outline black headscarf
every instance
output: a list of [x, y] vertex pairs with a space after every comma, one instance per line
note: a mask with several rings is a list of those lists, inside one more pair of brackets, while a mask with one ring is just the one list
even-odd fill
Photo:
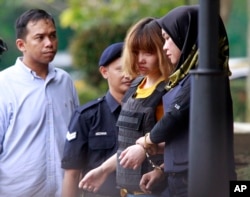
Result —
[[[170, 84], [165, 88], [170, 89], [176, 85], [182, 79], [188, 74], [190, 69], [196, 68], [198, 64], [198, 17], [199, 5], [190, 5], [188, 6], [181, 6], [174, 9], [161, 18], [157, 20], [158, 23], [161, 27], [172, 39], [176, 45], [181, 51], [180, 59], [176, 66], [174, 73], [169, 78]], [[221, 18], [218, 15], [219, 23], [219, 63], [223, 69], [230, 73], [228, 68], [229, 48], [228, 40], [225, 28]]]

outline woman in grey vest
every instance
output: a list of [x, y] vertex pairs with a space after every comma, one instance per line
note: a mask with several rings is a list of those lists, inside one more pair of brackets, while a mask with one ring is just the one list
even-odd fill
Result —
[[[130, 88], [126, 93], [123, 100], [121, 113], [118, 119], [117, 125], [119, 128], [119, 134], [118, 139], [119, 145], [117, 153], [99, 167], [89, 172], [82, 180], [79, 185], [82, 189], [87, 189], [90, 187], [93, 192], [97, 191], [102, 183], [104, 182], [108, 174], [115, 170], [117, 174], [117, 185], [121, 190], [121, 194], [128, 197], [140, 195], [142, 197], [152, 197], [159, 196], [162, 191], [167, 188], [167, 184], [159, 185], [153, 188], [152, 194], [146, 194], [140, 189], [139, 184], [142, 175], [153, 170], [156, 166], [152, 165], [152, 163], [159, 165], [163, 163], [163, 157], [158, 155], [151, 157], [136, 169], [127, 169], [122, 167], [119, 163], [119, 157], [121, 152], [133, 144], [137, 151], [144, 151], [143, 147], [139, 145], [135, 145], [135, 141], [140, 137], [145, 135], [145, 133], [152, 129], [156, 122], [162, 117], [163, 113], [162, 97], [165, 93], [166, 80], [171, 70], [165, 55], [162, 50], [164, 41], [161, 35], [161, 31], [159, 26], [156, 22], [154, 18], [144, 18], [131, 27], [129, 30], [125, 40], [125, 47], [123, 51], [122, 60], [124, 68], [124, 72], [128, 73], [131, 77], [140, 76], [135, 79]], [[158, 166], [159, 173], [163, 173]]]
[[[163, 97], [164, 113], [163, 119], [159, 120], [152, 130], [144, 137], [140, 138], [137, 142], [146, 148], [159, 143], [165, 142], [164, 155], [164, 170], [167, 175], [169, 197], [188, 197], [188, 166], [189, 160], [188, 156], [189, 140], [189, 121], [191, 84], [190, 71], [198, 66], [198, 18], [199, 6], [181, 6], [174, 9], [157, 21], [162, 29], [162, 35], [165, 41], [163, 49], [170, 62], [175, 66], [174, 71], [169, 78], [169, 84], [166, 86], [167, 92]], [[228, 153], [227, 157], [230, 168], [228, 171], [228, 179], [234, 180], [236, 177], [234, 164], [233, 145], [233, 120], [232, 101], [231, 97], [228, 77], [230, 73], [228, 66], [229, 50], [229, 46], [226, 31], [221, 18], [218, 16], [219, 31], [218, 68], [225, 73], [225, 79], [226, 110], [227, 118], [226, 116], [228, 136]], [[152, 178], [156, 179], [156, 175], [143, 176], [141, 183], [141, 189], [145, 192], [151, 189], [151, 184], [154, 182]], [[126, 167], [134, 168], [135, 164], [134, 161], [140, 157], [136, 153], [129, 159], [125, 154], [126, 162]], [[136, 165], [137, 167], [140, 163], [139, 161]]]

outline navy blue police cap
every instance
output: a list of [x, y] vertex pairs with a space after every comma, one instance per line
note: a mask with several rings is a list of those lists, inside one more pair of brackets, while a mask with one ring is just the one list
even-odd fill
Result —
[[120, 57], [121, 57], [122, 52], [123, 48], [123, 44], [125, 43], [122, 42], [118, 42], [120, 43], [115, 43], [108, 46], [103, 52], [99, 60], [99, 66], [106, 66], [108, 65], [116, 59]]

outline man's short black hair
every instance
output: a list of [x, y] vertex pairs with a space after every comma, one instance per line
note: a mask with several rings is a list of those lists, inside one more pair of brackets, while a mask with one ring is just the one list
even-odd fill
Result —
[[17, 39], [20, 38], [24, 39], [27, 34], [27, 24], [31, 21], [38, 21], [42, 19], [47, 19], [52, 21], [55, 26], [55, 22], [53, 16], [44, 10], [40, 9], [30, 9], [22, 14], [19, 18], [18, 17], [15, 24], [16, 32], [16, 37]]

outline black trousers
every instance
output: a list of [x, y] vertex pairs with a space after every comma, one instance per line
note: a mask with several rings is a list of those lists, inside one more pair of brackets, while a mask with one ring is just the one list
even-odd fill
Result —
[[174, 173], [169, 173], [167, 174], [168, 178], [168, 188], [169, 196], [172, 197], [188, 197], [188, 172], [186, 171], [182, 172]]

